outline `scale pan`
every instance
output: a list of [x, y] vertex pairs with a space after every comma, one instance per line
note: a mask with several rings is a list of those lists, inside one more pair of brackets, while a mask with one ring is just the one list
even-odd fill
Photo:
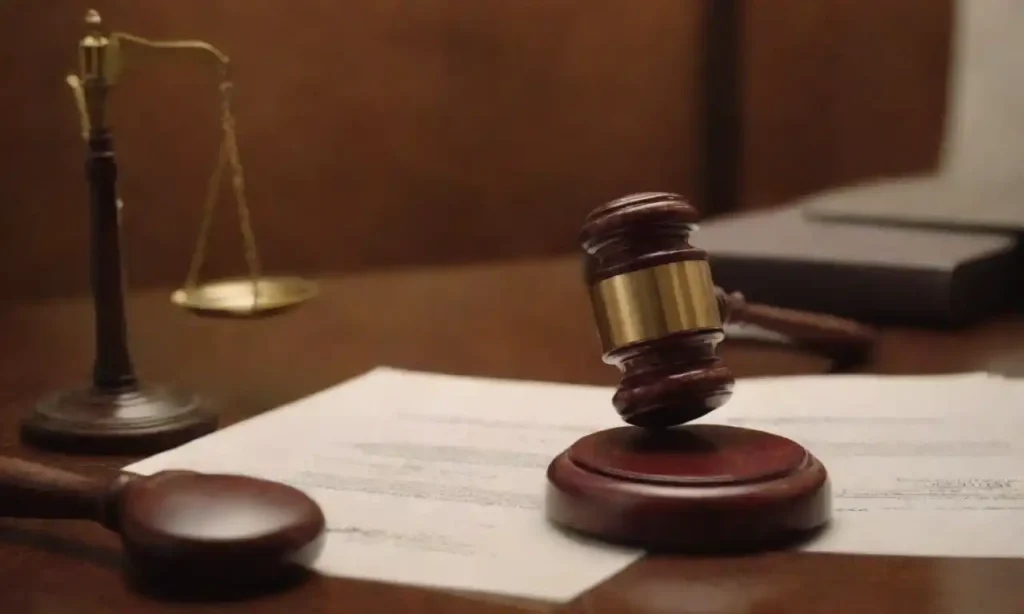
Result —
[[236, 316], [253, 316], [286, 309], [313, 298], [317, 292], [316, 284], [308, 280], [297, 277], [259, 277], [256, 282], [257, 297], [254, 301], [254, 284], [252, 278], [240, 277], [210, 281], [194, 286], [181, 288], [172, 293], [171, 299], [174, 304], [198, 312]]

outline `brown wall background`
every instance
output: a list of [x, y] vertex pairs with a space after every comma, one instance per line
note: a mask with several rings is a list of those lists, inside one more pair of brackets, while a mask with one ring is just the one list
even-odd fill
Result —
[[946, 109], [947, 78], [954, 11], [954, 0], [745, 0], [744, 5], [744, 132], [741, 201], [748, 207], [770, 205], [829, 187], [869, 178], [927, 171], [936, 165]]
[[[0, 50], [1, 104], [7, 154], [0, 176], [0, 263], [6, 295], [51, 294], [87, 291], [87, 214], [77, 116], [63, 76], [72, 68], [86, 8], [99, 9], [110, 27], [152, 38], [208, 39], [232, 57], [236, 78], [236, 112], [256, 234], [267, 269], [313, 273], [383, 266], [536, 256], [575, 250], [575, 235], [585, 212], [601, 201], [633, 190], [666, 189], [691, 194], [707, 215], [717, 208], [700, 200], [703, 23], [706, 1], [630, 0], [342, 0], [178, 0], [170, 2], [7, 0], [0, 9], [10, 34]], [[763, 206], [854, 178], [911, 171], [933, 165], [941, 132], [951, 11], [948, 0], [774, 0], [743, 3], [741, 206]], [[200, 65], [156, 61], [125, 78], [112, 103], [124, 195], [126, 264], [132, 285], [173, 284], [183, 279], [198, 227], [201, 202], [219, 138], [214, 72]], [[238, 273], [243, 263], [233, 204], [226, 189], [213, 237], [210, 274]]]

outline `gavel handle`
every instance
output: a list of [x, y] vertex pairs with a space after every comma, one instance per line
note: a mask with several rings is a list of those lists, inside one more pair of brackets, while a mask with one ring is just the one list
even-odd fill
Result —
[[877, 342], [877, 333], [871, 328], [852, 320], [824, 314], [790, 309], [755, 303], [748, 303], [740, 293], [727, 293], [718, 288], [717, 296], [723, 319], [728, 322], [751, 324], [784, 336], [794, 343], [837, 360], [845, 362], [862, 360], [872, 352]]
[[119, 489], [125, 481], [125, 477], [107, 481], [90, 478], [49, 466], [9, 457], [0, 457], [0, 517], [63, 519], [84, 519], [96, 521], [109, 526], [114, 519], [112, 513]]

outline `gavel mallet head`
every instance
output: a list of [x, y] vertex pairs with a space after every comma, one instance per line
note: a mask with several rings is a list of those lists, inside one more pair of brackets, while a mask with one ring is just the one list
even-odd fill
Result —
[[99, 480], [15, 458], [0, 457], [0, 517], [92, 520], [120, 535], [127, 558], [129, 578], [145, 588], [208, 595], [267, 591], [302, 577], [323, 548], [326, 527], [325, 516], [316, 502], [303, 492], [286, 484], [242, 475], [207, 474], [190, 471], [164, 471], [145, 476], [123, 472], [112, 480]]
[[706, 253], [688, 243], [699, 217], [697, 211], [673, 193], [640, 193], [603, 204], [587, 217], [580, 236], [585, 255], [585, 279], [589, 288], [605, 362], [617, 366], [623, 375], [612, 402], [627, 426], [601, 431], [581, 438], [552, 461], [548, 469], [547, 516], [555, 524], [602, 540], [659, 550], [739, 551], [787, 544], [825, 525], [830, 517], [830, 488], [826, 469], [810, 452], [794, 441], [762, 431], [706, 423], [686, 424], [722, 406], [731, 396], [735, 380], [715, 351], [723, 338], [723, 294], [713, 285]]

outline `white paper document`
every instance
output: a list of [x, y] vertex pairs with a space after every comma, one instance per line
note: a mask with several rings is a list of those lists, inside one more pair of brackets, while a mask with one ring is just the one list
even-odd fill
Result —
[[769, 431], [800, 442], [824, 463], [831, 476], [834, 518], [825, 532], [805, 546], [804, 550], [835, 553], [967, 557], [1024, 557], [1024, 429], [1024, 382], [984, 373], [943, 376], [810, 376], [738, 381], [733, 401], [699, 421], [711, 421]]
[[[643, 553], [574, 538], [548, 525], [543, 515], [547, 463], [573, 441], [595, 430], [623, 425], [610, 405], [612, 388], [441, 375], [382, 368], [126, 468], [143, 474], [173, 468], [252, 475], [291, 484], [310, 494], [325, 510], [329, 534], [315, 570], [329, 575], [565, 601], [616, 573]], [[738, 380], [732, 401], [700, 420], [764, 429], [800, 441], [824, 462], [832, 479], [835, 515], [830, 528], [804, 549], [829, 552], [952, 556], [1024, 556], [1024, 384], [985, 373], [930, 377], [818, 376]]]
[[492, 381], [409, 372], [381, 368], [300, 401], [259, 416], [126, 468], [143, 474], [169, 468], [245, 474], [277, 480], [301, 488], [322, 506], [328, 523], [328, 538], [314, 569], [327, 575], [495, 593], [555, 601], [566, 601], [627, 566], [643, 553], [633, 550], [607, 547], [565, 537], [545, 522], [543, 504], [547, 464], [576, 439], [596, 429], [620, 425], [606, 389], [547, 384]]

